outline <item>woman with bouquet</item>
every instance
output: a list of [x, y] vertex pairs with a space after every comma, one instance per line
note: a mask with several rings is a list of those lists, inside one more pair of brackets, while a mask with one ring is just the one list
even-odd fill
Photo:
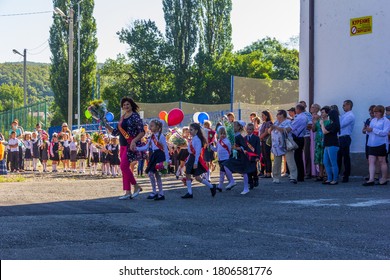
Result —
[[[140, 140], [141, 140], [145, 133], [142, 119], [138, 113], [139, 107], [130, 97], [123, 97], [121, 100], [121, 107], [124, 113], [119, 121], [116, 129], [113, 129], [109, 124], [105, 123], [106, 128], [114, 137], [119, 135], [120, 145], [120, 166], [122, 173], [123, 188], [126, 193], [122, 196], [118, 198], [121, 200], [130, 199], [138, 195], [141, 189], [136, 181], [133, 173], [130, 169], [130, 162], [138, 160], [138, 153], [136, 150], [136, 146], [141, 144]], [[133, 196], [131, 193], [131, 185], [134, 185], [134, 191]]]

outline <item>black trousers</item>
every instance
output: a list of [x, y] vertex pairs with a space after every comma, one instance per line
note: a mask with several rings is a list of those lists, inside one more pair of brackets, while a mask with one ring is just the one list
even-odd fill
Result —
[[344, 172], [343, 176], [345, 177], [349, 177], [351, 173], [351, 166], [350, 153], [351, 137], [348, 135], [344, 136], [339, 137], [339, 144], [340, 148], [339, 148], [337, 161], [339, 170], [343, 169], [342, 168], [342, 164], [344, 164]]
[[305, 172], [303, 160], [303, 155], [304, 141], [304, 137], [293, 137], [294, 141], [297, 143], [298, 147], [294, 152], [294, 158], [297, 168], [298, 173], [297, 180], [300, 181], [304, 181]]
[[19, 152], [17, 151], [14, 151], [10, 152], [10, 157], [11, 169], [9, 170], [13, 171], [17, 171], [19, 168]]

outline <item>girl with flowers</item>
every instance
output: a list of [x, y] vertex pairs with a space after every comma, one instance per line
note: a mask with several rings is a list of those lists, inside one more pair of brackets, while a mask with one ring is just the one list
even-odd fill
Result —
[[[120, 166], [122, 173], [123, 188], [126, 193], [118, 199], [122, 200], [129, 199], [138, 195], [141, 190], [135, 179], [133, 172], [130, 169], [130, 163], [138, 160], [138, 153], [136, 150], [136, 146], [141, 144], [140, 140], [141, 140], [145, 133], [142, 119], [138, 113], [139, 107], [130, 97], [124, 97], [121, 101], [121, 107], [124, 113], [119, 121], [117, 128], [113, 129], [109, 124], [105, 123], [106, 128], [114, 137], [119, 135], [120, 145]], [[131, 190], [131, 185], [134, 185], [134, 192], [132, 197]]]
[[[146, 199], [164, 200], [165, 198], [163, 191], [161, 175], [157, 169], [157, 165], [161, 165], [161, 163], [164, 163], [164, 167], [167, 168], [169, 163], [169, 154], [167, 142], [165, 137], [162, 133], [162, 129], [163, 123], [159, 120], [155, 119], [150, 122], [149, 127], [152, 133], [150, 137], [147, 140], [146, 145], [141, 147], [137, 147], [136, 150], [140, 152], [150, 149], [149, 159], [147, 167], [145, 171], [148, 175], [150, 179], [152, 187], [152, 193]], [[156, 186], [156, 182], [159, 190], [157, 195]]]

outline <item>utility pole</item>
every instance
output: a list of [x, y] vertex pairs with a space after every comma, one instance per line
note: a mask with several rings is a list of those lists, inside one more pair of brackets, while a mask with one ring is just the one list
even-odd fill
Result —
[[71, 6], [68, 13], [69, 19], [69, 52], [68, 50], [69, 56], [68, 54], [69, 66], [68, 87], [68, 126], [72, 131], [73, 117], [73, 61], [74, 57], [73, 53], [74, 33], [73, 29], [74, 25], [73, 23], [74, 15], [74, 11]]
[[24, 59], [23, 77], [24, 89], [24, 107], [26, 107], [27, 103], [27, 64], [26, 66], [27, 58], [27, 49], [24, 49], [23, 55], [18, 51], [15, 49], [13, 49], [13, 53], [22, 56]]

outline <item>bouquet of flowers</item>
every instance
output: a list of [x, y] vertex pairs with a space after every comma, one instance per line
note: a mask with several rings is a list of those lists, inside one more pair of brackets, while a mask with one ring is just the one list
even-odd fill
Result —
[[92, 137], [92, 141], [96, 146], [98, 149], [102, 149], [100, 148], [104, 147], [104, 134], [101, 132], [95, 132], [90, 136]]
[[158, 172], [162, 174], [167, 174], [168, 172], [168, 163], [166, 162], [159, 162], [161, 163], [157, 163], [155, 167], [157, 171]]
[[85, 129], [83, 128], [78, 128], [80, 129], [73, 130], [72, 133], [73, 137], [75, 138], [77, 142], [79, 142], [81, 137], [81, 134], [85, 133]]
[[230, 122], [226, 120], [224, 120], [224, 125], [226, 129], [227, 137], [233, 147], [234, 143], [235, 145], [235, 138], [234, 134], [235, 134], [234, 132], [233, 123]]
[[170, 142], [176, 146], [178, 147], [182, 147], [187, 145], [187, 143], [186, 139], [184, 139], [180, 132], [178, 130], [174, 132], [173, 132], [170, 138], [169, 137], [169, 142]]
[[99, 99], [97, 100], [93, 100], [90, 102], [90, 106], [88, 107], [88, 111], [91, 113], [92, 117], [93, 118], [98, 121], [103, 122], [104, 125], [105, 119], [104, 121], [107, 111], [107, 107], [103, 100]]

